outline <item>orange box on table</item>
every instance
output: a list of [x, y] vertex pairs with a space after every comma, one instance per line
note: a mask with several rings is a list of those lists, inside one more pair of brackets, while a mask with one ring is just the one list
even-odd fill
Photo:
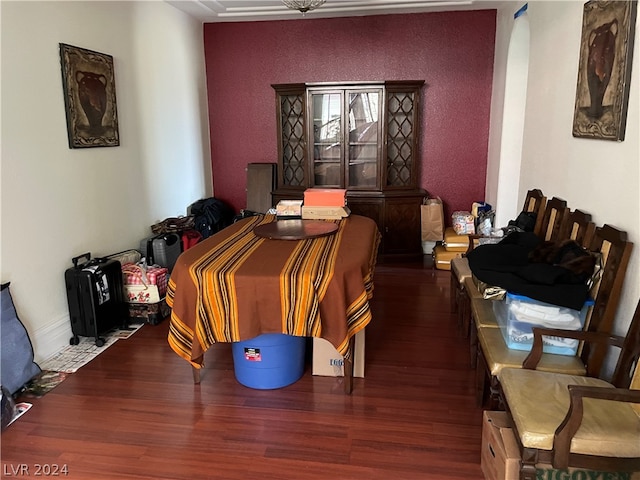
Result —
[[304, 193], [304, 206], [321, 206], [342, 207], [346, 205], [346, 189], [324, 188], [307, 188]]

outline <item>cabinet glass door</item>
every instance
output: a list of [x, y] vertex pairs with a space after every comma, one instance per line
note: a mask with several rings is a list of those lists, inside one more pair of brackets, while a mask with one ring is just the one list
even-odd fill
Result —
[[415, 173], [414, 156], [416, 136], [416, 103], [417, 93], [412, 91], [406, 92], [388, 92], [387, 123], [387, 163], [386, 182], [388, 187], [404, 187], [414, 185], [416, 181], [413, 177]]
[[342, 92], [312, 92], [311, 97], [313, 140], [313, 182], [314, 186], [333, 187], [338, 187], [342, 186], [343, 173], [341, 168], [343, 156], [342, 125], [343, 119], [342, 114], [343, 96]]
[[353, 91], [348, 93], [348, 169], [347, 188], [374, 187], [378, 186], [378, 160], [380, 156], [381, 141], [380, 126], [380, 112], [379, 107], [382, 94], [381, 90], [371, 90], [369, 91]]
[[303, 94], [284, 94], [280, 96], [281, 146], [281, 173], [282, 177], [280, 181], [282, 185], [301, 187], [305, 186], [305, 146], [304, 123], [304, 109]]

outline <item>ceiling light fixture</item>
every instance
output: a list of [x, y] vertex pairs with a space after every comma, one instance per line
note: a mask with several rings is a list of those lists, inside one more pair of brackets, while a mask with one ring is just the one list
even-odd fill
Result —
[[304, 14], [308, 11], [313, 10], [319, 7], [324, 4], [326, 0], [282, 0], [282, 3], [287, 7], [291, 9], [298, 10]]

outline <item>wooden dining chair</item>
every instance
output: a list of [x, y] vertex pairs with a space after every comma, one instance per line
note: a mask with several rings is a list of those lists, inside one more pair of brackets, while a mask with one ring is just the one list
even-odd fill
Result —
[[[531, 198], [525, 201], [525, 207], [536, 210], [536, 224], [534, 232], [541, 241], [552, 242], [557, 242], [565, 238], [575, 238], [562, 236], [566, 230], [565, 226], [569, 220], [570, 210], [567, 206], [567, 202], [559, 197], [554, 197], [543, 204], [539, 199], [542, 194], [539, 190], [533, 190], [531, 194]], [[460, 295], [462, 308], [459, 313], [459, 324], [463, 324], [461, 328], [466, 328], [465, 334], [470, 340], [470, 350], [472, 367], [476, 365], [477, 349], [477, 331], [478, 327], [494, 328], [498, 327], [493, 315], [489, 316], [483, 315], [473, 315], [474, 310], [478, 309], [481, 304], [478, 300], [472, 301], [479, 296], [473, 289], [466, 288]], [[571, 230], [572, 234], [588, 240], [592, 238], [592, 232], [588, 237], [580, 228], [586, 228], [587, 213], [582, 216], [578, 215], [572, 221], [572, 225], [578, 226]], [[471, 318], [462, 318], [463, 314], [471, 313]], [[467, 282], [462, 285], [474, 287], [474, 285]], [[468, 307], [464, 302], [471, 303]], [[589, 245], [581, 244], [587, 248]]]
[[[450, 303], [452, 313], [457, 313], [458, 326], [459, 326], [463, 335], [468, 337], [471, 309], [469, 293], [465, 291], [465, 279], [471, 278], [471, 271], [469, 267], [468, 261], [464, 256], [452, 259], [451, 264], [450, 291]], [[527, 192], [523, 206], [522, 212], [531, 213], [535, 213], [536, 217], [536, 225], [542, 225], [542, 220], [546, 203], [546, 198], [540, 189], [532, 189]], [[469, 250], [473, 249], [477, 241], [480, 236], [469, 236]], [[471, 292], [472, 297], [475, 292]]]
[[576, 209], [566, 214], [563, 219], [558, 238], [563, 239], [570, 239], [574, 240], [586, 248], [590, 246], [595, 230], [595, 225], [591, 220], [591, 215], [583, 211]]
[[[595, 303], [586, 317], [584, 331], [610, 333], [612, 329], [625, 275], [633, 244], [627, 240], [626, 232], [617, 229], [609, 225], [597, 228], [589, 249], [600, 256], [600, 276], [590, 289], [590, 295]], [[520, 368], [527, 355], [526, 351], [508, 349], [491, 305], [492, 300], [478, 299], [472, 305], [474, 325], [470, 329], [477, 334], [476, 359], [476, 388], [478, 405], [483, 405], [488, 401], [489, 408], [500, 408], [499, 385], [499, 374], [503, 368]], [[606, 346], [584, 344], [575, 356], [544, 353], [539, 366], [539, 370], [576, 375], [599, 375], [606, 353]]]
[[557, 197], [554, 197], [546, 203], [538, 235], [541, 240], [554, 242], [561, 239], [560, 234], [564, 219], [569, 212], [566, 201]]
[[[543, 216], [544, 222], [540, 225], [547, 225], [546, 229], [549, 233], [548, 240], [573, 239], [585, 248], [590, 249], [595, 232], [595, 225], [591, 220], [591, 215], [580, 210], [570, 211], [566, 206], [566, 202], [555, 197], [550, 201], [551, 207], [545, 209]], [[477, 328], [482, 327], [496, 328], [498, 326], [493, 315], [487, 314], [485, 311], [488, 304], [483, 307], [482, 297], [479, 293], [475, 284], [470, 280], [464, 280], [464, 290], [461, 294], [462, 301], [460, 303], [461, 308], [459, 321], [466, 336], [470, 338], [470, 355], [472, 367], [476, 367], [477, 347]], [[560, 212], [561, 218], [556, 217]], [[552, 215], [553, 210], [557, 213]], [[553, 225], [550, 229], [549, 224]]]
[[541, 190], [538, 189], [528, 190], [525, 200], [523, 211], [526, 212], [532, 212], [536, 214], [536, 223], [533, 232], [539, 235], [542, 228], [542, 221], [544, 216], [544, 212], [546, 207], [547, 199], [544, 195]]
[[[497, 328], [498, 326], [490, 307], [492, 303], [484, 301], [482, 296], [478, 291], [469, 273], [469, 278], [463, 280], [463, 286], [460, 296], [459, 322], [465, 337], [469, 337], [470, 357], [472, 369], [477, 365], [477, 328], [485, 327], [490, 328]], [[591, 220], [591, 215], [578, 209], [572, 211], [568, 209], [563, 212], [561, 222], [551, 221], [551, 209], [559, 210], [562, 200], [551, 199], [552, 206], [548, 214], [542, 214], [546, 221], [554, 224], [559, 224], [559, 228], [546, 229], [551, 232], [549, 238], [560, 239], [573, 239], [586, 249], [590, 248], [595, 232], [595, 225]], [[481, 396], [484, 396], [484, 382], [480, 381], [477, 385]], [[580, 371], [585, 370], [580, 366]], [[466, 260], [468, 269], [468, 261]]]
[[[600, 332], [577, 332], [552, 329], [534, 328], [534, 341], [532, 349], [521, 368], [505, 368], [500, 373], [500, 392], [521, 452], [520, 480], [533, 480], [537, 479], [536, 464], [551, 464], [555, 469], [579, 468], [602, 472], [640, 472], [640, 305], [639, 301], [625, 338]], [[546, 372], [537, 369], [542, 356], [544, 335], [572, 338], [588, 343], [621, 348], [616, 367], [610, 382], [596, 376], [578, 376]]]

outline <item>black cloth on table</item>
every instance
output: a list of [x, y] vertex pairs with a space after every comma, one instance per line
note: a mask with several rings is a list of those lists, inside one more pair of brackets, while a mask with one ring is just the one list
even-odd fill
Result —
[[571, 271], [563, 267], [546, 263], [534, 263], [529, 261], [529, 253], [542, 242], [535, 234], [528, 232], [515, 232], [508, 235], [499, 243], [480, 245], [467, 254], [470, 269], [479, 280], [493, 286], [501, 287], [511, 293], [522, 295], [544, 302], [577, 310], [582, 308], [589, 295], [589, 289], [584, 279], [573, 275]]

